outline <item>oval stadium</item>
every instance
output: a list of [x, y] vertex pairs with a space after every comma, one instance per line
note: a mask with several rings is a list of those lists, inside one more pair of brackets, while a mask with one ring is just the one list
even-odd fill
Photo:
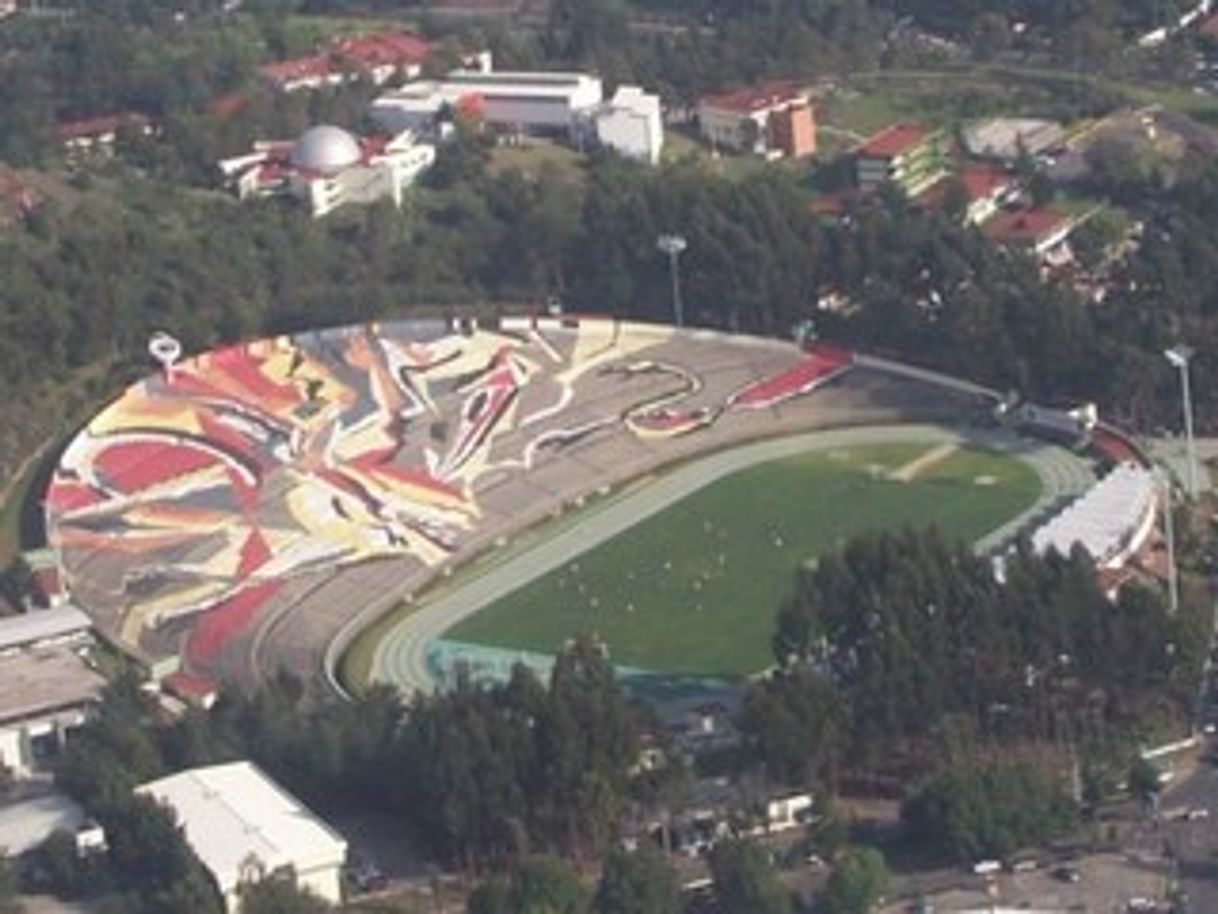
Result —
[[319, 686], [358, 688], [382, 680], [408, 691], [430, 688], [459, 668], [496, 676], [518, 660], [540, 665], [567, 637], [584, 630], [601, 636], [619, 668], [634, 676], [735, 679], [764, 670], [773, 616], [798, 565], [868, 527], [932, 523], [995, 554], [1021, 534], [1061, 546], [1081, 541], [1102, 565], [1117, 566], [1142, 544], [1154, 519], [1154, 497], [1142, 459], [1128, 441], [1085, 414], [1012, 404], [983, 387], [843, 349], [592, 317], [499, 318], [391, 322], [316, 331], [239, 344], [186, 359], [133, 385], [92, 420], [66, 447], [46, 494], [47, 536], [70, 592], [107, 639], [159, 672], [175, 670], [250, 687], [282, 667]]

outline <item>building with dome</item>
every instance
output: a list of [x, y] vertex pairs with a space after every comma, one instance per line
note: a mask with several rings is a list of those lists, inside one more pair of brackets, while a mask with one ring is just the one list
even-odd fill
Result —
[[406, 131], [393, 136], [357, 136], [334, 125], [318, 125], [308, 129], [294, 141], [259, 141], [250, 153], [221, 161], [219, 167], [227, 183], [240, 199], [255, 197], [290, 196], [305, 204], [316, 219], [346, 204], [369, 204], [387, 198], [400, 206], [403, 193], [435, 160], [435, 146], [417, 142], [412, 132]]

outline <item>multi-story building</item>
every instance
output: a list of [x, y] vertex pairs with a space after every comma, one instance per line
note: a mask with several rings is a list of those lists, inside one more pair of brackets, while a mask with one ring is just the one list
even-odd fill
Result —
[[701, 100], [698, 106], [698, 121], [702, 136], [715, 148], [776, 157], [783, 156], [797, 158], [812, 155], [816, 150], [816, 127], [813, 109], [807, 95], [789, 83], [772, 83], [709, 96]]
[[435, 146], [416, 142], [408, 131], [393, 137], [357, 137], [335, 126], [321, 125], [309, 129], [294, 142], [261, 142], [249, 154], [221, 161], [219, 167], [232, 188], [242, 200], [249, 197], [292, 196], [304, 202], [315, 217], [320, 217], [345, 204], [368, 204], [387, 198], [400, 205], [403, 193], [435, 159]]
[[612, 99], [601, 106], [593, 117], [598, 142], [603, 146], [615, 150], [624, 156], [655, 165], [659, 162], [664, 140], [661, 106], [659, 97], [634, 86], [623, 86], [618, 88]]
[[910, 196], [915, 196], [933, 185], [945, 175], [947, 170], [946, 139], [942, 133], [914, 123], [898, 123], [889, 126], [855, 148], [856, 181], [860, 189], [870, 192], [887, 183], [897, 186]]

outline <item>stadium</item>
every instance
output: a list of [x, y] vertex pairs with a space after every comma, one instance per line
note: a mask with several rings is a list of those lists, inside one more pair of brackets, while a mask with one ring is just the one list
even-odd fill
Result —
[[254, 686], [280, 667], [340, 692], [384, 680], [406, 691], [432, 688], [460, 669], [496, 676], [520, 660], [544, 668], [554, 650], [579, 630], [594, 632], [627, 676], [733, 680], [765, 669], [772, 617], [798, 565], [864, 528], [932, 523], [997, 555], [1019, 535], [1038, 537], [1037, 548], [1085, 546], [1104, 567], [1119, 567], [1144, 544], [1154, 528], [1155, 500], [1148, 469], [1133, 444], [1086, 413], [1012, 404], [981, 386], [839, 348], [589, 317], [503, 317], [490, 320], [405, 321], [322, 330], [240, 344], [186, 359], [129, 387], [66, 447], [45, 495], [47, 535], [70, 593], [106, 638], [150, 667]]

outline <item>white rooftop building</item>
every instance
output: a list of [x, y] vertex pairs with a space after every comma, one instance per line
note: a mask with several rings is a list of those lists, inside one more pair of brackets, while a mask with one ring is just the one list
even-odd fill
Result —
[[335, 125], [318, 125], [307, 130], [294, 142], [257, 142], [252, 153], [220, 161], [219, 168], [240, 198], [290, 195], [306, 203], [315, 217], [320, 217], [345, 204], [369, 204], [387, 198], [400, 205], [404, 193], [435, 160], [435, 146], [417, 142], [410, 131], [397, 132], [393, 137], [357, 137]]
[[216, 881], [230, 913], [240, 910], [240, 887], [278, 872], [293, 873], [297, 884], [333, 903], [341, 902], [341, 869], [346, 858], [347, 842], [253, 764], [242, 761], [188, 770], [141, 785], [136, 792], [150, 797], [173, 810], [191, 848]]
[[488, 124], [520, 133], [550, 133], [570, 135], [604, 100], [600, 78], [576, 72], [538, 72], [455, 70], [441, 80], [410, 83], [378, 98], [371, 104], [370, 113], [376, 124], [389, 131], [417, 130], [435, 120], [445, 108], [456, 108], [475, 114]]
[[602, 146], [615, 150], [624, 156], [654, 165], [659, 162], [664, 140], [661, 106], [659, 95], [646, 93], [638, 86], [620, 86], [609, 102], [604, 103], [593, 116], [597, 139]]

